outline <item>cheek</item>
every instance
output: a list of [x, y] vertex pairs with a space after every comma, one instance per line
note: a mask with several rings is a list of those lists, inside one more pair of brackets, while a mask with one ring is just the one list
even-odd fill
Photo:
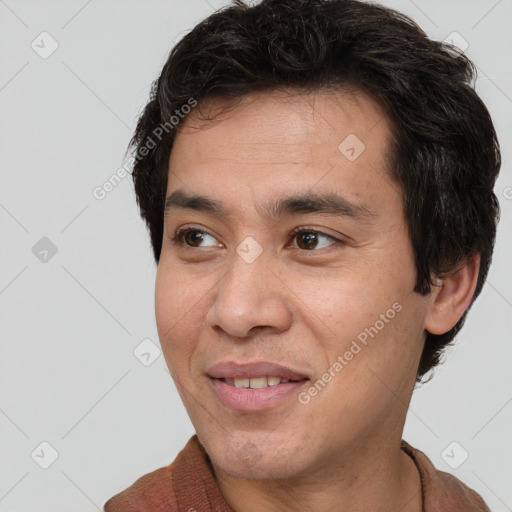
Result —
[[[371, 326], [397, 302], [405, 295], [405, 291], [397, 287], [397, 283], [383, 283], [377, 279], [374, 273], [361, 268], [357, 271], [353, 268], [340, 268], [321, 275], [309, 276], [304, 272], [299, 285], [288, 276], [289, 288], [298, 299], [297, 305], [302, 312], [301, 316], [318, 338], [323, 339], [328, 343], [339, 348], [344, 342], [355, 337], [365, 328]], [[394, 309], [389, 316], [395, 314]]]
[[326, 369], [336, 362], [338, 357], [347, 354], [343, 361], [349, 361], [343, 372], [350, 381], [355, 378], [373, 379], [371, 370], [380, 373], [392, 373], [397, 364], [403, 363], [404, 372], [409, 373], [421, 351], [423, 317], [425, 313], [424, 299], [411, 292], [414, 282], [414, 274], [408, 275], [404, 267], [400, 280], [395, 279], [393, 272], [388, 268], [381, 273], [360, 268], [360, 272], [338, 269], [329, 276], [312, 280], [304, 276], [299, 294], [303, 305], [301, 309], [303, 313], [302, 318], [315, 339], [322, 345], [323, 353], [321, 364], [327, 365]]
[[400, 231], [394, 230], [390, 241], [372, 243], [370, 247], [350, 248], [340, 256], [340, 262], [336, 267], [320, 269], [302, 269], [298, 272], [286, 274], [286, 284], [311, 312], [311, 318], [319, 324], [325, 324], [328, 332], [343, 333], [347, 336], [354, 336], [360, 330], [370, 326], [396, 302], [403, 303], [415, 286], [415, 271], [413, 257], [409, 250], [406, 237]]
[[318, 401], [318, 406], [343, 422], [343, 429], [366, 428], [378, 418], [383, 418], [407, 401], [408, 394], [414, 382], [423, 344], [422, 329], [422, 315], [424, 310], [421, 299], [411, 295], [399, 301], [391, 302], [392, 297], [385, 297], [382, 303], [366, 306], [362, 303], [356, 303], [363, 311], [357, 311], [352, 304], [345, 306], [346, 318], [338, 323], [333, 329], [338, 335], [336, 339], [326, 347], [328, 365], [323, 371], [333, 370], [334, 376], [331, 383], [326, 387]]
[[199, 288], [198, 283], [185, 277], [183, 273], [173, 271], [173, 269], [160, 264], [157, 271], [155, 291], [155, 312], [157, 328], [160, 341], [169, 370], [174, 374], [178, 367], [185, 363], [199, 337], [197, 333], [202, 323], [198, 317], [204, 307], [200, 298], [204, 296]]

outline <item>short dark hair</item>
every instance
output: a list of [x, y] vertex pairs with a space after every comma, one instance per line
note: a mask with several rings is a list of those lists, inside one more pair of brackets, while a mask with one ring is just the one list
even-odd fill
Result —
[[[499, 144], [489, 112], [474, 90], [475, 66], [461, 51], [452, 46], [429, 39], [413, 20], [392, 9], [356, 0], [264, 0], [252, 7], [235, 0], [233, 5], [215, 13], [199, 24], [174, 47], [158, 79], [154, 82], [149, 100], [139, 120], [129, 147], [135, 159], [133, 176], [140, 213], [149, 228], [155, 261], [159, 262], [163, 233], [163, 217], [169, 159], [176, 132], [177, 113], [183, 118], [182, 106], [210, 98], [240, 99], [252, 92], [293, 89], [306, 92], [335, 87], [342, 89], [350, 88], [366, 92], [386, 110], [392, 127], [389, 167], [390, 177], [400, 185], [403, 194], [404, 210], [414, 253], [417, 276], [414, 292], [425, 295], [431, 292], [434, 278], [453, 274], [476, 253], [480, 254], [480, 267], [476, 289], [470, 307], [481, 291], [489, 270], [500, 212], [499, 204], [493, 189], [501, 164]], [[451, 342], [464, 323], [469, 307], [454, 327], [442, 336], [427, 333], [416, 381], [439, 363], [443, 348]]]

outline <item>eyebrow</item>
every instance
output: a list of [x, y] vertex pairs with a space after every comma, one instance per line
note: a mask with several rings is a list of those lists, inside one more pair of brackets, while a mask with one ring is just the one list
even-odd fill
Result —
[[[306, 193], [283, 198], [270, 202], [263, 206], [264, 211], [272, 218], [279, 219], [292, 215], [314, 213], [345, 217], [362, 222], [369, 222], [378, 216], [376, 212], [366, 205], [353, 203], [343, 196], [331, 193], [323, 194], [316, 194]], [[228, 218], [234, 216], [221, 202], [205, 196], [197, 195], [188, 195], [182, 190], [177, 190], [166, 198], [164, 212], [165, 216], [169, 214], [171, 210], [186, 209], [208, 213], [224, 218]]]

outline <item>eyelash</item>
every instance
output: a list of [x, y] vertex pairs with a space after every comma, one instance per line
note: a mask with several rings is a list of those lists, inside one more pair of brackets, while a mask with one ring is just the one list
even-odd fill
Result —
[[[181, 246], [193, 249], [198, 249], [198, 247], [188, 246], [190, 245], [185, 244], [184, 239], [187, 234], [191, 232], [198, 232], [215, 238], [215, 236], [211, 234], [204, 230], [197, 228], [187, 227], [185, 228], [181, 228], [176, 231], [174, 237], [170, 237], [172, 243], [181, 245]], [[346, 243], [342, 240], [338, 239], [333, 236], [318, 230], [314, 228], [310, 228], [306, 227], [300, 227], [293, 230], [289, 235], [292, 240], [298, 235], [302, 233], [310, 233], [324, 236], [329, 238], [335, 242], [331, 245]], [[303, 250], [303, 252], [316, 252], [314, 251], [309, 251]]]

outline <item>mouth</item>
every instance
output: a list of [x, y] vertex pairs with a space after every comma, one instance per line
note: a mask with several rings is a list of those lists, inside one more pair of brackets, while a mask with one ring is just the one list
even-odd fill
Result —
[[256, 412], [274, 408], [285, 403], [296, 404], [298, 401], [290, 401], [310, 379], [303, 372], [278, 364], [270, 362], [240, 363], [229, 361], [212, 366], [207, 372], [213, 392], [218, 400], [226, 407], [233, 410], [248, 412]]
[[263, 377], [242, 378], [244, 377], [234, 378], [224, 378], [220, 379], [228, 385], [240, 388], [261, 389], [274, 386], [281, 384], [292, 382], [300, 382], [300, 381], [291, 379], [273, 376], [261, 376]]

